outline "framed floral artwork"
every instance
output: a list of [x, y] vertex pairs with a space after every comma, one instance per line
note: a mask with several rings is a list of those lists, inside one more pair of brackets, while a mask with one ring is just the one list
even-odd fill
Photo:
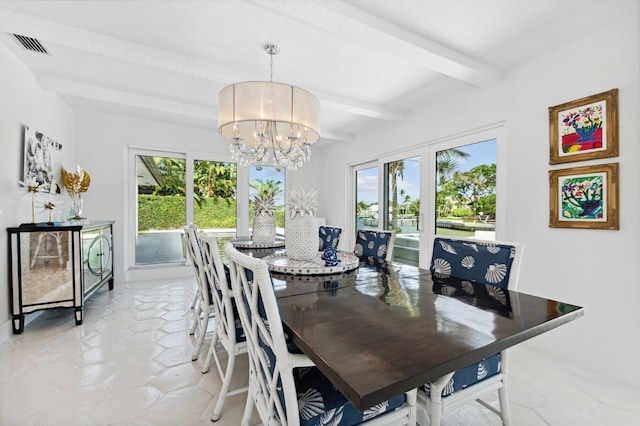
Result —
[[618, 155], [618, 89], [612, 89], [605, 92], [555, 106], [549, 108], [550, 144], [550, 157], [549, 164], [556, 164], [602, 158], [614, 157]]
[[578, 228], [619, 230], [618, 189], [618, 163], [605, 164], [554, 170], [549, 171], [550, 189], [550, 227], [561, 228]]

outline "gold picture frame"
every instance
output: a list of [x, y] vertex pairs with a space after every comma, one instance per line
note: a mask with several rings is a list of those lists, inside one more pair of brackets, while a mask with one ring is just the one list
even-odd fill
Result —
[[608, 91], [551, 107], [549, 107], [550, 157], [549, 164], [556, 164], [612, 157], [618, 156], [618, 89], [616, 88]]
[[574, 228], [619, 230], [618, 183], [619, 166], [617, 162], [605, 164], [553, 170], [549, 170], [550, 196], [550, 221], [549, 226], [555, 228]]

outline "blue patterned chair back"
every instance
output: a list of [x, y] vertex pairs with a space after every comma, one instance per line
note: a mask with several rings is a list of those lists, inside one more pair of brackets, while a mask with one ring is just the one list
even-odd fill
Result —
[[321, 226], [319, 228], [319, 250], [323, 251], [324, 250], [331, 247], [337, 249], [340, 239], [342, 228], [339, 227]]
[[395, 231], [386, 231], [363, 229], [358, 229], [356, 233], [356, 240], [354, 249], [354, 253], [358, 256], [369, 257], [377, 259], [384, 259], [390, 261], [392, 260], [393, 251], [395, 239]]
[[[453, 277], [499, 287], [504, 289], [515, 288], [519, 267], [519, 260], [523, 246], [518, 243], [506, 243], [490, 241], [436, 237], [434, 241], [433, 252], [430, 269], [434, 277], [441, 278]], [[514, 261], [516, 267], [514, 272]]]

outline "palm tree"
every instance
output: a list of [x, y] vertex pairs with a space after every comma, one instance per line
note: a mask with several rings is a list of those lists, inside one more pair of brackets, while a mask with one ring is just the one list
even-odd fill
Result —
[[450, 211], [450, 207], [451, 195], [456, 192], [452, 188], [452, 180], [460, 164], [461, 160], [466, 159], [472, 155], [456, 148], [436, 152], [436, 172], [438, 176], [436, 202], [437, 215], [440, 216]]
[[471, 155], [456, 148], [436, 152], [436, 172], [439, 177], [438, 182], [439, 187], [452, 177], [459, 165], [461, 160], [471, 157]]
[[158, 157], [154, 157], [154, 161], [157, 169], [163, 178], [163, 185], [156, 187], [154, 193], [157, 195], [185, 195], [186, 191], [185, 180], [185, 175], [186, 165], [184, 159]]
[[391, 208], [391, 212], [390, 229], [398, 229], [397, 225], [398, 213], [398, 198], [397, 181], [398, 177], [403, 180], [404, 166], [404, 160], [399, 160], [397, 161], [393, 161], [389, 163], [389, 175], [391, 178], [391, 189], [392, 197]]
[[[264, 182], [260, 179], [255, 179], [248, 185], [257, 192], [256, 196], [265, 197], [271, 196], [275, 200], [277, 195], [283, 192], [281, 188], [282, 182], [278, 180], [268, 179]], [[276, 226], [280, 227], [284, 227], [284, 207], [283, 203], [277, 202], [275, 208], [275, 214]], [[253, 211], [253, 206], [254, 200], [250, 198], [250, 211]], [[250, 216], [251, 226], [253, 220], [253, 216]]]
[[259, 196], [270, 196], [274, 198], [283, 191], [279, 186], [283, 183], [280, 181], [276, 181], [272, 179], [269, 179], [264, 182], [260, 179], [256, 179], [248, 185], [255, 190]]

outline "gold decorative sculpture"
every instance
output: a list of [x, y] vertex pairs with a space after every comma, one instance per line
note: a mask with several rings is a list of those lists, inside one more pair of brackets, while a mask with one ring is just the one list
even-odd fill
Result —
[[31, 205], [32, 219], [32, 223], [35, 223], [35, 198], [37, 193], [39, 192], [40, 184], [35, 181], [35, 179], [31, 179], [24, 182], [19, 180], [19, 184], [27, 189], [28, 193], [31, 193], [32, 199]]
[[87, 218], [82, 216], [83, 201], [81, 194], [88, 190], [91, 180], [90, 175], [83, 169], [78, 165], [75, 172], [68, 172], [62, 167], [62, 181], [73, 202], [73, 211], [74, 215], [70, 220], [82, 220]]

